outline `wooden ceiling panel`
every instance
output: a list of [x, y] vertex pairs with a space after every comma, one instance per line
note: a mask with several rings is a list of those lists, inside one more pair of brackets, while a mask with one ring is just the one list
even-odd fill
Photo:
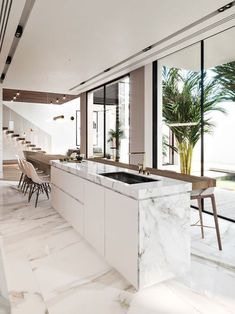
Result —
[[77, 95], [73, 95], [53, 93], [42, 92], [32, 91], [21, 90], [11, 89], [3, 89], [3, 101], [10, 101], [23, 102], [34, 103], [51, 104], [60, 105], [72, 100], [78, 97]]

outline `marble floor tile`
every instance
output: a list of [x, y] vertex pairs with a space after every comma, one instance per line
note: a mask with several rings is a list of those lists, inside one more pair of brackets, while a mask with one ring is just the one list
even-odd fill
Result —
[[[191, 269], [186, 278], [180, 278], [168, 281], [137, 292], [120, 274], [110, 267], [80, 235], [56, 212], [50, 207], [50, 203], [43, 198], [39, 203], [39, 207], [35, 209], [33, 205], [26, 202], [26, 198], [18, 192], [15, 184], [0, 181], [0, 233], [4, 243], [4, 250], [6, 257], [5, 270], [7, 274], [7, 278], [13, 314], [174, 314], [192, 314], [196, 313], [209, 314], [235, 314], [235, 273], [234, 264], [235, 254], [234, 246], [235, 224], [221, 222], [221, 228], [224, 250], [220, 253], [217, 248], [214, 229], [208, 229], [204, 241], [200, 237], [200, 228], [192, 228], [192, 250]], [[198, 213], [192, 210], [192, 220], [196, 219]], [[210, 216], [204, 215], [208, 223], [213, 223]]]

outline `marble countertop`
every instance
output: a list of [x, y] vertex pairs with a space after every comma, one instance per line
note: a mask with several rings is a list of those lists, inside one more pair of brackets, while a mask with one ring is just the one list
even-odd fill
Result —
[[121, 168], [114, 166], [109, 165], [86, 160], [81, 163], [61, 162], [57, 160], [50, 161], [52, 166], [90, 181], [115, 191], [132, 198], [140, 200], [159, 197], [187, 192], [192, 191], [192, 184], [190, 183], [161, 176], [153, 175], [147, 176], [150, 178], [158, 180], [159, 181], [145, 183], [131, 184], [124, 183], [101, 175], [100, 174], [112, 172], [126, 172], [135, 174], [139, 175], [137, 171]]

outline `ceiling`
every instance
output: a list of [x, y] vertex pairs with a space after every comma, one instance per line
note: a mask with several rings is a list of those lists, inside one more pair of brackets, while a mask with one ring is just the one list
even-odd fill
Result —
[[[212, 12], [228, 2], [228, 0], [178, 0], [148, 0], [144, 1], [128, 0], [115, 1], [111, 0], [82, 0], [40, 0], [35, 3], [3, 84], [4, 88], [41, 91], [67, 94], [70, 88], [79, 83], [86, 80], [152, 44]], [[16, 17], [11, 19], [16, 26], [19, 19], [19, 11], [16, 6], [12, 13]], [[5, 59], [0, 57], [0, 69], [2, 69]], [[3, 47], [3, 54], [7, 55], [7, 47]]]

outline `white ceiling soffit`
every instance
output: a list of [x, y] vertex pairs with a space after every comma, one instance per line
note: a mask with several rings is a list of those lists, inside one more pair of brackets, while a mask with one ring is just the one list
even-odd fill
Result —
[[[72, 87], [98, 74], [147, 47], [157, 42], [213, 12], [228, 2], [227, 0], [199, 0], [195, 1], [183, 0], [178, 1], [172, 0], [149, 0], [145, 1], [127, 0], [121, 0], [117, 1], [103, 0], [96, 1], [92, 0], [83, 1], [79, 0], [41, 0], [36, 2], [30, 16], [4, 83], [4, 88], [10, 88], [54, 92], [68, 93]], [[80, 89], [75, 89], [72, 93], [77, 94]]]
[[[1, 28], [4, 17], [4, 12], [6, 13], [5, 16], [5, 34], [0, 55], [0, 76], [3, 71], [8, 54], [13, 40], [15, 35], [16, 30], [25, 4], [25, 0], [10, 1], [4, 0], [0, 1], [0, 11], [2, 12], [1, 19]], [[7, 13], [8, 9], [10, 9], [9, 11], [9, 15], [7, 24], [6, 25]], [[3, 32], [4, 30], [4, 26], [2, 30]]]
[[[220, 40], [227, 32], [231, 33], [229, 29], [233, 30], [235, 25], [235, 5], [233, 8], [219, 16], [218, 15], [207, 21], [188, 30], [177, 36], [165, 41], [152, 49], [135, 57], [123, 63], [106, 73], [104, 73], [95, 78], [88, 81], [87, 83], [76, 88], [78, 95], [86, 91], [111, 80], [115, 79], [119, 76], [122, 76], [140, 67], [150, 63], [156, 60], [160, 60], [160, 64], [165, 64], [167, 59], [170, 66], [174, 66], [197, 71], [200, 67], [200, 41], [204, 39], [206, 43], [211, 39], [216, 40], [218, 45], [219, 45], [217, 37], [220, 33]], [[230, 57], [228, 57], [228, 51], [223, 57], [218, 53], [222, 49], [213, 51], [213, 64], [219, 64], [226, 63], [226, 60], [231, 60], [234, 49], [229, 53]], [[212, 63], [207, 59], [205, 61], [205, 67], [208, 68], [212, 66]], [[230, 45], [232, 50], [234, 40], [231, 40]], [[209, 58], [208, 53], [207, 58]]]
[[[211, 68], [217, 65], [225, 64], [229, 62], [235, 61], [235, 50], [234, 45], [235, 31], [235, 27], [234, 27], [216, 35], [209, 38], [205, 40], [204, 45], [204, 52], [205, 50], [204, 59], [204, 65], [205, 69]], [[160, 60], [159, 65], [163, 66], [164, 65], [168, 67], [175, 67], [181, 69], [191, 70], [196, 72], [200, 71], [201, 66], [200, 47], [200, 43], [198, 43], [191, 46], [181, 50], [164, 58]]]

